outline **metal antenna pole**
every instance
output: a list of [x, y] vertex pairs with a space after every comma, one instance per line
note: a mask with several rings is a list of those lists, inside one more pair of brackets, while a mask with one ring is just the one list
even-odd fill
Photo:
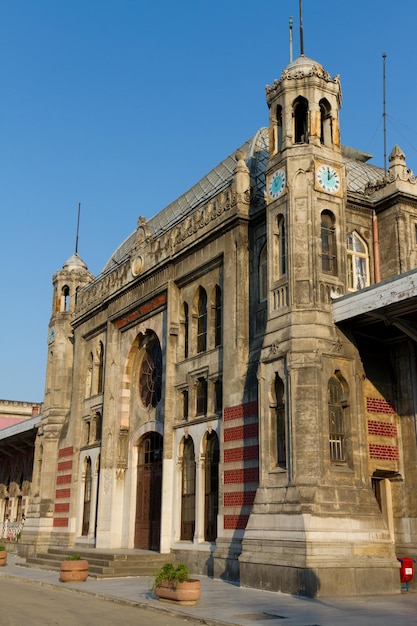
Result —
[[383, 122], [384, 144], [384, 164], [385, 176], [387, 172], [387, 160], [386, 137], [386, 55], [385, 53], [382, 55], [383, 59]]
[[304, 55], [304, 44], [303, 33], [302, 14], [302, 0], [299, 0], [300, 23], [300, 54], [303, 55]]
[[293, 20], [292, 16], [290, 16], [289, 21], [289, 35], [290, 55], [290, 64], [293, 60]]
[[79, 232], [80, 214], [80, 203], [78, 203], [78, 217], [77, 222], [76, 239], [75, 254], [78, 254], [78, 240]]

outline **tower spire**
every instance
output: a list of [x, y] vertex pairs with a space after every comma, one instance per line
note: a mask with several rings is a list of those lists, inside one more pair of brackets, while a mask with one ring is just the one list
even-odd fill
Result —
[[77, 224], [76, 237], [75, 254], [78, 254], [78, 240], [79, 232], [80, 214], [80, 201], [78, 204], [78, 213]]
[[302, 0], [299, 0], [299, 4], [300, 24], [300, 54], [304, 56], [304, 43], [303, 32], [302, 13]]
[[293, 60], [293, 20], [292, 16], [290, 16], [289, 21], [289, 36], [290, 56], [290, 60], [289, 58], [290, 64]]

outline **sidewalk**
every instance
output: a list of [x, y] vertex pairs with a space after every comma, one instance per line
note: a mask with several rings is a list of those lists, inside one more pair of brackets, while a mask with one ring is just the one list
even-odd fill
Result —
[[176, 607], [170, 604], [162, 603], [149, 591], [149, 579], [144, 577], [105, 579], [88, 578], [85, 583], [60, 583], [58, 572], [25, 567], [25, 560], [14, 554], [8, 554], [8, 564], [0, 569], [0, 577], [17, 578], [38, 584], [56, 586], [72, 592], [90, 594], [110, 600], [143, 607], [194, 619], [209, 626], [272, 626], [276, 624], [287, 626], [417, 626], [417, 592], [404, 592], [398, 595], [340, 599], [310, 599], [279, 593], [243, 588], [233, 584], [200, 576], [202, 587], [202, 596], [197, 605]]

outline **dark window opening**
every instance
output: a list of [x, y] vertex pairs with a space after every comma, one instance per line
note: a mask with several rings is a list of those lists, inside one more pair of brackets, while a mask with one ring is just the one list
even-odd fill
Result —
[[336, 462], [345, 462], [345, 426], [342, 402], [343, 392], [342, 386], [339, 380], [334, 376], [329, 380], [328, 387], [328, 400], [329, 422], [329, 435], [330, 457], [331, 461]]
[[220, 287], [216, 285], [215, 292], [215, 347], [221, 346], [222, 342], [222, 296]]
[[308, 143], [308, 101], [304, 98], [300, 97], [295, 101], [294, 106], [294, 137], [295, 143]]
[[196, 391], [196, 415], [206, 415], [207, 411], [207, 382], [205, 378], [200, 378], [197, 380]]
[[277, 457], [277, 465], [282, 468], [285, 469], [287, 465], [286, 452], [286, 425], [285, 410], [284, 387], [283, 383], [280, 377], [276, 374], [275, 385], [276, 407], [276, 435]]
[[200, 353], [206, 351], [207, 337], [207, 295], [204, 289], [200, 287], [199, 292], [198, 300], [197, 317], [197, 353]]
[[331, 213], [324, 211], [321, 215], [321, 247], [322, 271], [333, 275], [337, 275], [336, 250], [336, 236], [335, 232], [334, 219]]
[[331, 108], [329, 103], [326, 99], [320, 100], [320, 141], [322, 145], [332, 145], [332, 125]]

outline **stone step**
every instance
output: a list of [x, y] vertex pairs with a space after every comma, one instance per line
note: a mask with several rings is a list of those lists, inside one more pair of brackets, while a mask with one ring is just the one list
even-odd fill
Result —
[[[163, 564], [167, 562], [177, 562], [173, 555], [156, 553], [156, 552], [135, 550], [131, 551], [103, 551], [92, 549], [83, 550], [81, 548], [78, 552], [82, 558], [88, 559], [89, 565], [89, 575], [93, 577], [100, 578], [140, 576], [152, 576], [157, 569]], [[26, 566], [55, 571], [59, 571], [61, 562], [78, 550], [53, 547], [43, 554], [40, 553], [33, 557], [26, 558]]]

